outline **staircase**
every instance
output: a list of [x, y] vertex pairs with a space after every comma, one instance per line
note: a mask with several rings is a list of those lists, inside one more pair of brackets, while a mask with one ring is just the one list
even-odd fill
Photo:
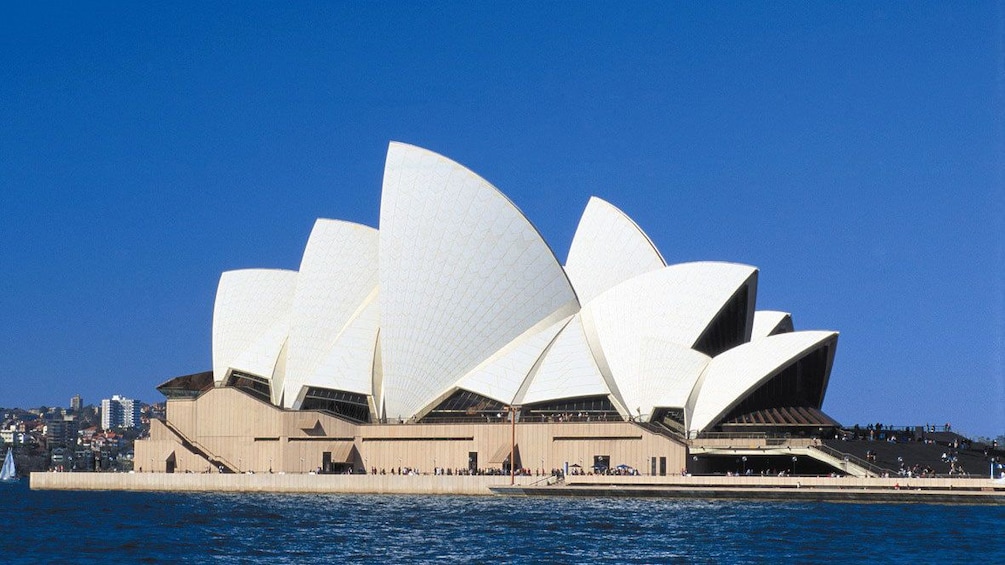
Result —
[[688, 445], [688, 442], [682, 426], [678, 429], [671, 428], [662, 423], [652, 422], [633, 421], [634, 424], [649, 432], [668, 438], [675, 442], [685, 446]]
[[224, 468], [224, 472], [231, 473], [236, 473], [240, 472], [238, 468], [224, 458], [213, 454], [207, 449], [196, 441], [190, 439], [167, 420], [160, 420], [170, 432], [175, 435], [183, 447], [206, 460], [214, 469]]

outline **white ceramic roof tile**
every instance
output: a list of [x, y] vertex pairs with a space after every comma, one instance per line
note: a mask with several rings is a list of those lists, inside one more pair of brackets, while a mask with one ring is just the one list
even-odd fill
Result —
[[591, 197], [581, 218], [570, 248], [565, 268], [581, 303], [586, 303], [605, 291], [635, 276], [665, 267], [665, 261], [647, 235], [622, 211], [598, 197]]
[[411, 417], [469, 371], [539, 321], [576, 298], [565, 274], [552, 252], [523, 214], [493, 186], [457, 163], [426, 150], [394, 142], [388, 149], [380, 214], [381, 338], [384, 400], [388, 417]]
[[791, 316], [789, 313], [777, 311], [760, 311], [755, 311], [752, 327], [751, 336], [751, 340], [758, 339], [779, 333], [794, 331]]
[[[584, 329], [601, 371], [615, 395], [633, 415], [637, 415], [637, 409], [653, 405], [640, 381], [644, 371], [643, 343], [654, 338], [663, 344], [675, 344], [683, 349], [691, 349], [725, 304], [743, 286], [756, 280], [756, 269], [750, 266], [730, 263], [701, 262], [674, 265], [635, 277], [605, 292], [583, 307]], [[684, 356], [679, 359], [682, 367], [690, 367], [691, 356]]]
[[272, 400], [275, 404], [280, 400], [282, 392], [282, 382], [284, 375], [284, 371], [280, 370], [285, 364], [282, 358], [289, 328], [288, 317], [284, 317], [264, 332], [230, 363], [230, 368], [239, 371], [263, 377], [270, 381], [272, 392]]
[[564, 316], [558, 322], [546, 325], [543, 329], [536, 326], [503, 348], [458, 381], [457, 387], [480, 394], [506, 404], [512, 404], [517, 393], [548, 346], [554, 339], [556, 335], [569, 321], [569, 316]]
[[[838, 334], [830, 331], [800, 331], [780, 334], [759, 339], [740, 345], [717, 356], [709, 363], [692, 393], [686, 415], [688, 429], [693, 433], [698, 433], [713, 425], [732, 408], [778, 372], [817, 348], [831, 344], [831, 363]], [[826, 369], [829, 373], [830, 365]]]
[[528, 388], [522, 399], [517, 400], [521, 404], [529, 404], [570, 398], [611, 394], [597, 365], [584, 333], [581, 317], [577, 313], [562, 330], [548, 349], [535, 372]]
[[379, 308], [376, 289], [370, 298], [366, 300], [357, 313], [352, 316], [325, 355], [320, 360], [311, 376], [295, 387], [287, 386], [286, 403], [294, 408], [300, 408], [296, 403], [300, 398], [302, 386], [313, 386], [372, 395], [374, 358], [375, 347], [379, 326]]
[[629, 387], [630, 378], [618, 379], [619, 386], [628, 403], [628, 398], [635, 398], [635, 404], [628, 405], [635, 415], [640, 415], [647, 421], [652, 414], [653, 408], [660, 407], [684, 408], [692, 390], [711, 358], [701, 352], [657, 338], [649, 338], [641, 341], [641, 370], [634, 386]]
[[324, 361], [351, 355], [348, 351], [332, 352], [336, 341], [378, 285], [378, 231], [372, 228], [348, 222], [324, 219], [318, 219], [315, 224], [305, 249], [300, 268], [300, 274], [294, 298], [288, 348], [285, 404], [292, 406], [304, 385], [325, 382], [327, 387], [342, 390], [351, 390], [339, 383], [340, 379], [349, 379], [357, 389], [358, 382], [370, 375], [332, 374], [333, 366], [320, 367]]
[[224, 272], [221, 276], [214, 305], [213, 328], [213, 356], [214, 378], [218, 385], [226, 378], [229, 368], [239, 369], [271, 380], [274, 367], [288, 330], [290, 311], [297, 279], [297, 272], [284, 270], [248, 269]]

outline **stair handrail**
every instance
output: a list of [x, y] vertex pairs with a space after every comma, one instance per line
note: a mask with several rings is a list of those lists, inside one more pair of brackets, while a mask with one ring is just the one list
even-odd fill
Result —
[[169, 430], [176, 434], [179, 438], [188, 443], [197, 449], [202, 452], [202, 456], [211, 464], [215, 462], [221, 463], [231, 472], [240, 472], [237, 466], [225, 458], [214, 453], [197, 441], [190, 438], [166, 419], [162, 421]]
[[849, 453], [846, 453], [824, 444], [818, 445], [810, 445], [810, 449], [816, 449], [831, 456], [853, 463], [858, 466], [864, 468], [869, 472], [882, 477], [884, 473], [895, 474], [891, 470], [874, 464]]
[[684, 446], [688, 446], [690, 442], [685, 435], [661, 423], [653, 422], [647, 422], [632, 420], [633, 423], [646, 430], [663, 436]]

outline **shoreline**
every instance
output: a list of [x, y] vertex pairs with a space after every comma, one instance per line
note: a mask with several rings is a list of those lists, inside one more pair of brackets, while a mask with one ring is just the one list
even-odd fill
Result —
[[569, 476], [564, 483], [548, 485], [550, 477], [517, 476], [512, 487], [507, 476], [379, 475], [245, 474], [91, 473], [67, 473], [37, 472], [30, 475], [30, 489], [35, 490], [71, 490], [266, 493], [446, 495], [507, 496], [620, 497], [713, 500], [731, 499], [735, 500], [959, 504], [982, 505], [1005, 505], [1005, 484], [988, 479], [962, 478], [955, 479], [812, 477], [631, 476]]

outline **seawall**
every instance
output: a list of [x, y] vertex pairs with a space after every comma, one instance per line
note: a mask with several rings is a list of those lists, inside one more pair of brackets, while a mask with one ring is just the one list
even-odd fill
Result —
[[494, 486], [490, 489], [498, 494], [517, 496], [637, 497], [703, 499], [728, 499], [794, 501], [903, 503], [980, 504], [1005, 505], [1005, 483], [986, 479], [964, 478], [865, 478], [843, 477], [727, 477], [718, 476], [672, 477], [628, 477], [578, 476], [569, 478], [561, 488], [534, 485]]
[[112, 473], [31, 473], [30, 485], [33, 490], [89, 490], [199, 492], [323, 493], [358, 494], [559, 496], [576, 497], [633, 497], [802, 501], [914, 503], [971, 504], [1005, 505], [1005, 484], [988, 479], [944, 478], [929, 479], [826, 477], [724, 477], [580, 476], [568, 477], [566, 484], [547, 485], [545, 477], [518, 477], [512, 487], [507, 476], [443, 476], [268, 474]]
[[[510, 485], [509, 476], [363, 475], [268, 474], [116, 473], [67, 473], [35, 472], [30, 475], [30, 488], [34, 490], [104, 490], [127, 491], [308, 493], [447, 495], [491, 495], [490, 486]], [[544, 481], [544, 477], [516, 477], [516, 484], [528, 486]]]

